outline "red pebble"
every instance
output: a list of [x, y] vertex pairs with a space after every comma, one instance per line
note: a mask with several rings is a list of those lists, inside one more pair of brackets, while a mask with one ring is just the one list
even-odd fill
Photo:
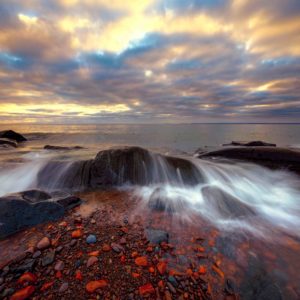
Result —
[[33, 286], [28, 286], [16, 292], [11, 296], [10, 300], [24, 300], [28, 298], [34, 293], [35, 289], [35, 287]]
[[135, 264], [139, 266], [144, 266], [144, 267], [148, 266], [148, 262], [147, 257], [143, 256], [141, 257], [137, 257], [135, 260]]
[[50, 282], [44, 283], [41, 288], [41, 289], [39, 290], [44, 291], [48, 289], [54, 285], [54, 281], [52, 281]]
[[206, 274], [206, 270], [205, 266], [200, 266], [198, 270], [198, 272], [201, 276], [202, 275]]
[[74, 238], [80, 238], [82, 235], [82, 230], [78, 229], [78, 230], [73, 231], [71, 235], [73, 239]]
[[155, 290], [151, 283], [148, 283], [140, 287], [139, 288], [139, 292], [141, 296], [148, 295], [146, 294], [151, 294], [155, 293]]
[[37, 276], [35, 275], [30, 272], [28, 272], [24, 273], [18, 280], [18, 283], [31, 282], [33, 283], [37, 281]]
[[61, 271], [57, 271], [55, 275], [55, 277], [59, 279], [62, 278], [62, 272]]
[[80, 281], [84, 280], [83, 279], [83, 278], [82, 274], [80, 270], [77, 270], [75, 273], [75, 278]]
[[162, 261], [163, 262], [160, 262], [157, 264], [157, 268], [160, 274], [162, 275], [166, 272], [166, 268], [167, 266], [166, 262]]
[[106, 287], [108, 284], [106, 280], [98, 280], [96, 281], [91, 281], [86, 284], [86, 290], [90, 293], [92, 293], [97, 290], [97, 289]]

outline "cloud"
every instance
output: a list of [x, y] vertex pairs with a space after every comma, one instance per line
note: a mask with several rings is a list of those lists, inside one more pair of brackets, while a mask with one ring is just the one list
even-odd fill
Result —
[[256, 0], [208, 1], [189, 0], [185, 1], [171, 0], [113, 1], [95, 0], [59, 0], [48, 2], [32, 0], [20, 1], [14, 0], [0, 4], [0, 119], [4, 122], [18, 121], [24, 118], [29, 121], [63, 122], [137, 122], [214, 122], [286, 120], [299, 121], [300, 93], [300, 38], [299, 34], [300, 6], [297, 0], [264, 2]]

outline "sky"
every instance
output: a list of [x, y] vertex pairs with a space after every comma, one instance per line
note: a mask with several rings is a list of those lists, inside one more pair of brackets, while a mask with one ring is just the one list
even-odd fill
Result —
[[0, 123], [140, 123], [271, 122], [300, 122], [300, 0], [81, 0], [0, 0]]

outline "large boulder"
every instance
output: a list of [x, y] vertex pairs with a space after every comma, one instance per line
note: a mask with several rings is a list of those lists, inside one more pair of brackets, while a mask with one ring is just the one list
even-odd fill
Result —
[[38, 185], [42, 187], [79, 189], [86, 188], [100, 188], [112, 186], [118, 186], [126, 184], [133, 185], [140, 185], [162, 183], [171, 183], [195, 185], [202, 181], [202, 176], [199, 170], [191, 161], [181, 158], [164, 156], [156, 153], [152, 153], [140, 147], [123, 147], [125, 148], [112, 149], [100, 151], [94, 160], [80, 161], [69, 163], [58, 161], [53, 161], [47, 164], [38, 174]]
[[23, 192], [9, 195], [0, 198], [0, 240], [14, 233], [34, 225], [50, 221], [54, 221], [62, 217], [67, 210], [82, 202], [79, 198], [66, 194], [62, 194], [58, 195], [54, 193], [53, 195], [37, 190], [31, 190]]
[[27, 139], [22, 135], [12, 130], [6, 130], [4, 131], [0, 131], [0, 138], [4, 138], [9, 139], [14, 141], [19, 142], [27, 141]]
[[293, 149], [274, 147], [233, 147], [231, 148], [224, 148], [214, 151], [203, 153], [196, 153], [195, 156], [199, 158], [215, 158], [222, 157], [226, 158], [244, 160], [253, 162], [272, 168], [284, 168], [293, 171], [300, 174], [300, 151]]

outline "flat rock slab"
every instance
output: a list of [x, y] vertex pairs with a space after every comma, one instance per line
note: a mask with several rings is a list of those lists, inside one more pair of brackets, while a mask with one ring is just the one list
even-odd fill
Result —
[[50, 221], [54, 221], [62, 217], [67, 210], [81, 203], [79, 198], [66, 194], [62, 197], [52, 197], [52, 195], [42, 191], [36, 190], [31, 190], [23, 192], [9, 195], [0, 198], [0, 240], [14, 233], [29, 227], [42, 223]]

